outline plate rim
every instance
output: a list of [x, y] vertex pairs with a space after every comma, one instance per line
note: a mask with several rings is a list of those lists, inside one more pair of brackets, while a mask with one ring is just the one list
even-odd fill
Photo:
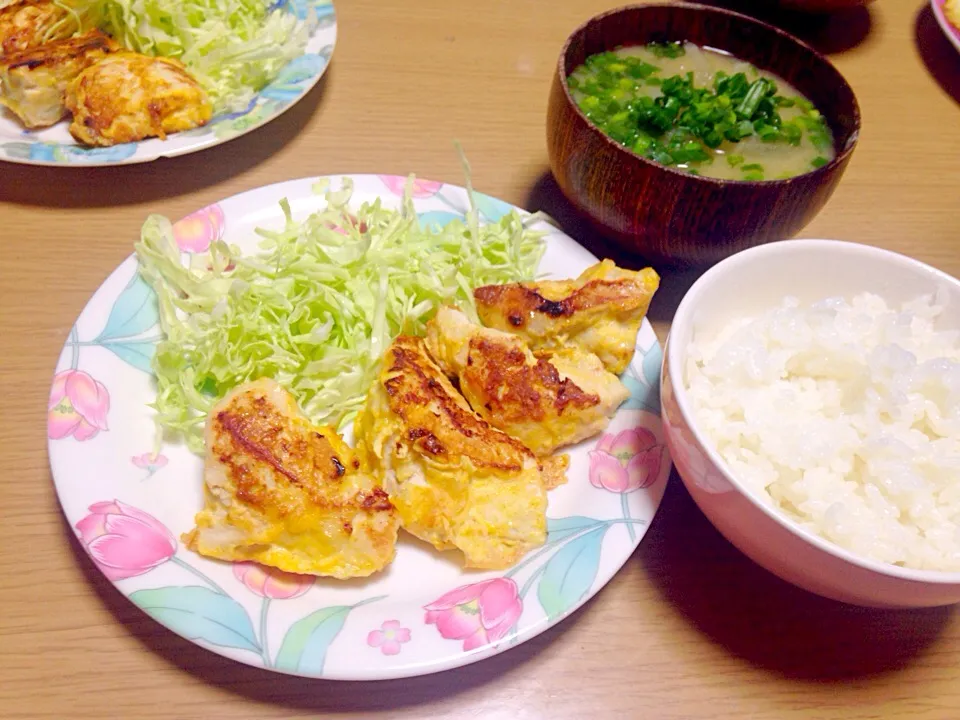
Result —
[[[131, 598], [132, 593], [120, 586], [119, 581], [108, 577], [90, 553], [86, 543], [80, 542], [83, 552], [104, 578], [132, 605], [167, 631], [173, 632], [204, 651], [262, 670], [310, 679], [350, 682], [373, 682], [431, 675], [469, 665], [503, 653], [536, 637], [551, 628], [561, 624], [601, 593], [633, 556], [649, 530], [660, 508], [673, 464], [669, 452], [664, 450], [664, 466], [657, 481], [648, 488], [647, 496], [652, 505], [648, 521], [638, 528], [637, 537], [629, 542], [610, 565], [609, 575], [600, 582], [600, 575], [582, 597], [553, 619], [546, 616], [537, 619], [511, 637], [505, 637], [471, 650], [455, 650], [435, 659], [376, 669], [360, 674], [354, 668], [341, 673], [335, 665], [321, 666], [319, 674], [264, 664], [258, 657], [245, 655], [232, 648], [213, 645], [198, 639], [193, 639], [154, 617]], [[310, 188], [319, 181], [348, 178], [354, 181], [364, 179], [403, 178], [397, 175], [370, 173], [334, 173], [284, 180], [248, 189], [214, 201], [208, 207], [283, 186]], [[47, 436], [47, 455], [56, 497], [62, 515], [73, 531], [75, 518], [68, 515], [61, 492], [61, 483], [57, 477], [55, 440]], [[135, 253], [131, 253], [113, 268], [87, 298], [72, 324], [72, 329], [104, 285], [128, 263], [136, 263]], [[542, 225], [554, 234], [574, 244], [594, 262], [598, 260], [594, 254], [557, 226], [544, 219], [534, 225]], [[647, 332], [654, 341], [642, 358], [655, 350], [663, 351], [663, 344], [646, 316], [637, 337]], [[435, 181], [438, 184], [466, 194], [468, 188], [454, 183]], [[56, 369], [69, 341], [69, 336], [64, 342], [54, 363], [53, 376], [58, 374]], [[522, 207], [500, 200], [504, 204], [526, 216], [533, 214]], [[661, 413], [658, 407], [654, 415], [663, 434]], [[635, 362], [640, 351], [638, 346], [631, 363]], [[417, 177], [417, 181], [434, 182], [425, 178]], [[466, 575], [463, 584], [473, 584]], [[377, 194], [388, 194], [386, 188]], [[662, 362], [657, 371], [662, 375]], [[204, 209], [199, 208], [186, 216]]]
[[944, 0], [930, 0], [930, 5], [935, 18], [943, 33], [956, 50], [960, 53], [960, 28], [954, 27], [947, 17], [943, 9]]
[[[0, 153], [0, 162], [6, 162], [17, 165], [60, 168], [94, 168], [142, 165], [162, 159], [170, 159], [200, 152], [225, 144], [256, 131], [285, 114], [312, 92], [329, 70], [337, 46], [338, 36], [338, 17], [334, 0], [329, 0], [333, 20], [331, 25], [318, 29], [332, 32], [331, 42], [323, 47], [330, 47], [330, 53], [320, 71], [303, 87], [303, 91], [277, 112], [246, 128], [241, 131], [224, 138], [212, 137], [209, 141], [196, 145], [140, 156], [135, 153], [128, 157], [117, 160], [70, 162], [13, 157]], [[79, 144], [54, 143], [62, 147], [86, 147]], [[25, 144], [44, 143], [40, 140], [22, 140]], [[147, 138], [132, 144], [138, 144], [159, 138]], [[179, 133], [173, 133], [168, 138], [178, 137]], [[248, 113], [255, 109], [255, 105], [248, 109]], [[259, 91], [255, 98], [261, 97]], [[296, 57], [304, 57], [305, 53]]]

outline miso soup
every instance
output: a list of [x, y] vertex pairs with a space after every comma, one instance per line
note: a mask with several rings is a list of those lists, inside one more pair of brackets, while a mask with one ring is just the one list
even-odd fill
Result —
[[722, 52], [687, 43], [671, 43], [623, 48], [591, 56], [566, 79], [574, 100], [590, 120], [608, 136], [647, 159], [688, 172], [718, 178], [753, 181], [786, 178], [806, 173], [831, 161], [835, 155], [831, 130], [811, 102], [783, 79]]

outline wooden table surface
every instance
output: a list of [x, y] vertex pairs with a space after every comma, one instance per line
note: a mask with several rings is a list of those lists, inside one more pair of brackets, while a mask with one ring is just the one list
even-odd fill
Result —
[[[333, 62], [320, 87], [280, 119], [247, 136], [199, 154], [124, 169], [45, 169], [0, 163], [0, 557], [0, 716], [7, 718], [271, 718], [342, 717], [531, 719], [536, 718], [960, 718], [960, 618], [952, 607], [908, 612], [865, 610], [826, 601], [784, 584], [744, 558], [709, 526], [674, 475], [653, 525], [633, 559], [582, 611], [529, 643], [474, 666], [419, 679], [359, 684], [308, 681], [254, 670], [200, 649], [160, 627], [120, 596], [80, 550], [59, 511], [46, 458], [45, 413], [54, 361], [76, 316], [101, 281], [127, 254], [148, 211], [176, 217], [223, 197], [268, 183], [309, 175], [348, 172], [408, 173], [453, 182], [462, 180], [451, 140], [462, 140], [471, 160], [477, 189], [556, 216], [577, 239], [595, 244], [556, 191], [547, 166], [543, 120], [551, 75], [564, 37], [585, 18], [611, 6], [610, 0], [338, 0], [339, 38]], [[860, 145], [838, 191], [804, 236], [849, 239], [904, 252], [957, 276], [960, 272], [960, 58], [940, 34], [931, 13], [919, 0], [880, 0], [869, 8], [822, 19], [776, 16], [776, 21], [829, 53], [859, 95], [864, 121]], [[666, 275], [650, 314], [661, 339], [692, 275]]]

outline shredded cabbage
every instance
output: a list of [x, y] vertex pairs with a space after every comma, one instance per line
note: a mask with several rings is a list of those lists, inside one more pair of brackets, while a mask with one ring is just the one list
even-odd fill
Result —
[[378, 360], [397, 334], [422, 334], [427, 320], [445, 302], [457, 305], [476, 318], [472, 289], [487, 284], [529, 280], [534, 276], [544, 250], [543, 233], [529, 228], [539, 217], [511, 212], [496, 223], [481, 225], [471, 190], [471, 206], [464, 222], [456, 220], [443, 227], [421, 227], [411, 199], [411, 175], [400, 211], [382, 207], [379, 198], [351, 213], [352, 183], [345, 177], [340, 191], [317, 188], [326, 197], [326, 208], [297, 223], [293, 220], [286, 199], [280, 203], [287, 220], [280, 232], [259, 229], [261, 251], [248, 255], [221, 241], [211, 246], [209, 255], [185, 268], [168, 219], [154, 214], [148, 218], [136, 247], [141, 273], [158, 294], [162, 339], [152, 360], [159, 392], [154, 403], [159, 429], [183, 434], [191, 451], [203, 451], [203, 425], [209, 409], [235, 385], [262, 377], [271, 377], [291, 391], [306, 414], [316, 423], [343, 427], [352, 421], [376, 375]]
[[247, 107], [255, 94], [276, 77], [284, 66], [303, 53], [315, 20], [312, 12], [306, 23], [270, 0], [57, 0], [60, 4], [73, 10], [87, 26], [95, 26], [108, 33], [128, 49], [154, 56], [174, 57], [180, 60], [208, 93], [216, 113], [242, 110]]

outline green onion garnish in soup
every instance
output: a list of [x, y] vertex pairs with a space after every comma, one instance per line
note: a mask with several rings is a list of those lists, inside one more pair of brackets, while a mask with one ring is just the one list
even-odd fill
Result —
[[592, 55], [566, 79], [577, 106], [602, 132], [641, 156], [667, 166], [710, 177], [753, 181], [794, 177], [822, 166], [834, 159], [833, 137], [825, 121], [810, 101], [782, 79], [729, 55], [687, 43], [674, 42], [622, 48]]

